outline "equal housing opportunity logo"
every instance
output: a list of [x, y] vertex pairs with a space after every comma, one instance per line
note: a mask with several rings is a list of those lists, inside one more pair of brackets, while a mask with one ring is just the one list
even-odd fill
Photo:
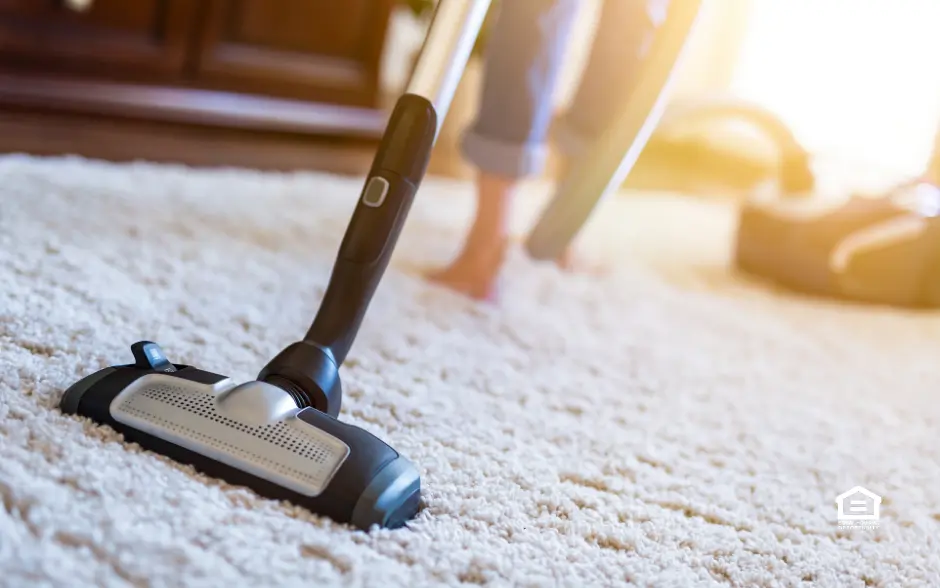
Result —
[[836, 501], [838, 513], [838, 523], [840, 528], [866, 528], [870, 529], [879, 527], [880, 509], [882, 497], [861, 486], [856, 486], [837, 496]]

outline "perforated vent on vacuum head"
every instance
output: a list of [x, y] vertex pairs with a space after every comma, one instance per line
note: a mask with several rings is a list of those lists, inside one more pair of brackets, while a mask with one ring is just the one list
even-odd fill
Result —
[[111, 406], [111, 414], [117, 421], [306, 495], [318, 495], [324, 490], [350, 451], [347, 445], [337, 438], [293, 417], [277, 422], [261, 425], [246, 424], [220, 414], [217, 405], [217, 394], [211, 387], [196, 383], [165, 383], [168, 376], [154, 375], [140, 379], [155, 378], [138, 386], [133, 384], [122, 392]]

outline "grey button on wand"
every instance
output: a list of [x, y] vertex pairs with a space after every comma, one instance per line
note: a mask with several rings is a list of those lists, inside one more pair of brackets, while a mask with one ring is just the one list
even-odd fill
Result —
[[375, 208], [379, 207], [384, 203], [389, 187], [388, 181], [384, 178], [377, 176], [370, 178], [362, 197], [362, 203], [367, 206]]

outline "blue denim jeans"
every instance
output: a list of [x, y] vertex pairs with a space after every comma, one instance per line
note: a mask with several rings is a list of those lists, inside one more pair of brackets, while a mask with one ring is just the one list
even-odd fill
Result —
[[484, 56], [484, 70], [478, 115], [463, 137], [462, 148], [465, 157], [482, 171], [503, 177], [518, 178], [539, 173], [544, 169], [550, 133], [557, 149], [566, 157], [575, 157], [611, 123], [636, 84], [641, 60], [656, 30], [665, 18], [669, 0], [604, 0], [599, 22], [588, 61], [570, 107], [560, 119], [553, 122], [555, 90], [570, 36], [583, 0], [503, 0], [492, 7], [497, 10]]

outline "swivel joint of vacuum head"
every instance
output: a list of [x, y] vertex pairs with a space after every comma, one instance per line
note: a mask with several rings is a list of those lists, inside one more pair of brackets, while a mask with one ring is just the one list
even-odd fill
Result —
[[330, 350], [310, 341], [301, 341], [289, 345], [269, 362], [260, 372], [257, 379], [285, 390], [294, 400], [300, 408], [310, 407], [335, 417], [339, 414], [342, 401], [342, 388], [337, 365]]

